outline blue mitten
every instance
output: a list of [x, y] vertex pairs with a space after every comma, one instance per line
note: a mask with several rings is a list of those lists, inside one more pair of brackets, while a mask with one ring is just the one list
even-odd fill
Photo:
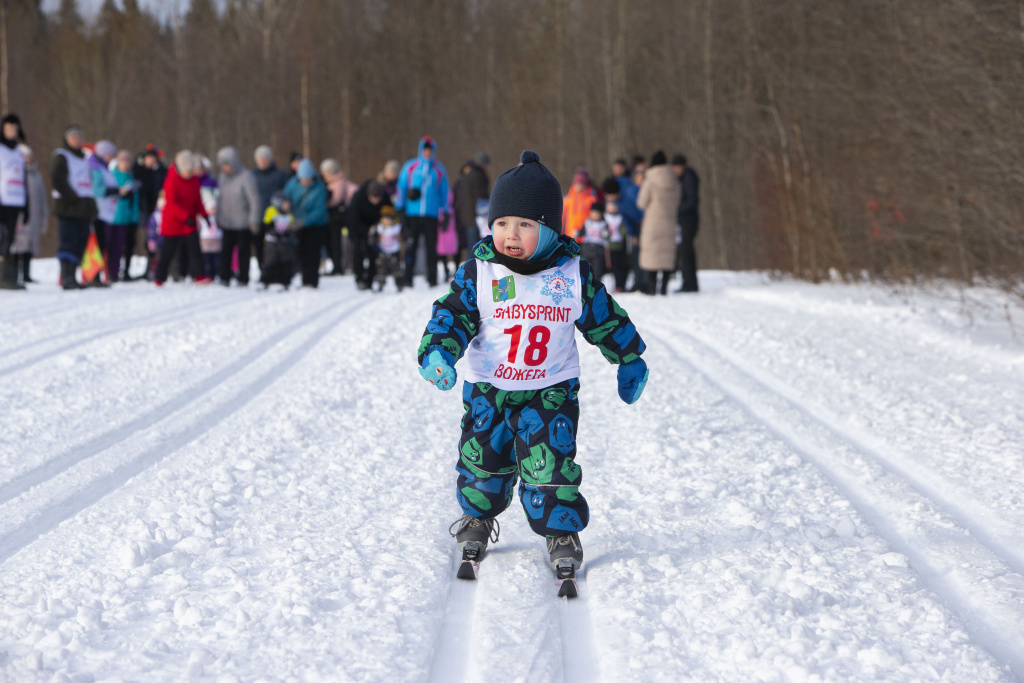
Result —
[[633, 404], [639, 399], [647, 382], [649, 373], [646, 363], [641, 357], [630, 362], [619, 365], [617, 373], [618, 389], [618, 395], [626, 404]]
[[423, 364], [419, 371], [421, 376], [440, 390], [445, 391], [452, 389], [455, 385], [457, 376], [455, 369], [451, 366], [451, 356], [438, 350], [433, 350], [423, 359]]

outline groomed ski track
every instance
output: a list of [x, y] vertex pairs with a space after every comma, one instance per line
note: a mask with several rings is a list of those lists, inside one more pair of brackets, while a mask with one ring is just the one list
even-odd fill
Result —
[[[985, 389], [1010, 405], [1024, 405], [1024, 357], [1019, 350], [976, 347], [893, 304], [871, 308], [852, 290], [772, 285], [744, 275], [708, 274], [700, 297], [620, 297], [647, 341], [651, 380], [638, 406], [625, 406], [616, 397], [614, 368], [583, 341], [579, 461], [592, 514], [578, 599], [558, 599], [542, 541], [531, 534], [515, 499], [474, 583], [454, 579], [454, 457], [462, 408], [459, 391], [441, 393], [420, 380], [412, 360], [436, 290], [370, 295], [335, 277], [315, 291], [262, 291], [137, 283], [64, 294], [52, 286], [5, 298], [0, 321], [0, 680], [417, 681], [731, 681], [774, 680], [1024, 681], [1024, 538], [1017, 437], [1024, 427], [969, 381], [950, 391], [941, 368], [989, 373]], [[55, 280], [55, 263], [34, 262], [41, 283]], [[900, 344], [895, 364], [874, 348]]]
[[884, 444], [866, 445], [867, 437], [851, 435], [832, 415], [800, 398], [795, 391], [776, 378], [764, 377], [730, 353], [715, 348], [712, 342], [673, 326], [670, 332], [690, 343], [672, 343], [659, 334], [656, 338], [682, 363], [688, 363], [817, 468], [852, 503], [857, 511], [898, 551], [905, 554], [931, 590], [960, 615], [973, 637], [1012, 667], [1017, 677], [1024, 680], [1024, 607], [1015, 596], [1024, 596], [1024, 574], [1020, 548], [1011, 547], [1012, 530], [998, 522], [988, 529], [964, 510], [964, 506], [950, 500], [957, 494], [944, 494], [922, 480], [928, 476], [897, 464], [907, 459], [889, 451]]

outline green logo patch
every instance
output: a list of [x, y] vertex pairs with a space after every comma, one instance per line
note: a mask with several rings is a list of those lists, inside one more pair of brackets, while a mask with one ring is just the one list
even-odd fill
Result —
[[515, 284], [513, 275], [506, 277], [492, 280], [492, 292], [494, 304], [508, 301], [515, 298], [516, 294]]

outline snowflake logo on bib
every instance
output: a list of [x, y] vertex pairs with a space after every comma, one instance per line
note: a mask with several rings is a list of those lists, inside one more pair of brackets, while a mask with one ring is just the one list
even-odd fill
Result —
[[542, 280], [544, 285], [540, 292], [541, 295], [550, 296], [553, 300], [555, 304], [559, 304], [562, 299], [569, 298], [571, 295], [570, 287], [575, 284], [575, 280], [566, 278], [560, 270], [556, 270], [554, 273], [542, 275]]

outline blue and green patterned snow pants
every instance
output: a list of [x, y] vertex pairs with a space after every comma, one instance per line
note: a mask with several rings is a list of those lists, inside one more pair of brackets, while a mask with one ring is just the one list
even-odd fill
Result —
[[464, 513], [486, 519], [495, 518], [509, 506], [517, 479], [522, 478], [518, 495], [534, 533], [545, 536], [558, 536], [585, 529], [589, 518], [587, 502], [578, 490], [582, 477], [582, 470], [574, 461], [576, 449], [575, 438], [579, 414], [578, 398], [579, 379], [571, 379], [543, 389], [505, 392], [487, 383], [465, 383], [463, 390], [464, 415], [459, 450], [457, 496]]

